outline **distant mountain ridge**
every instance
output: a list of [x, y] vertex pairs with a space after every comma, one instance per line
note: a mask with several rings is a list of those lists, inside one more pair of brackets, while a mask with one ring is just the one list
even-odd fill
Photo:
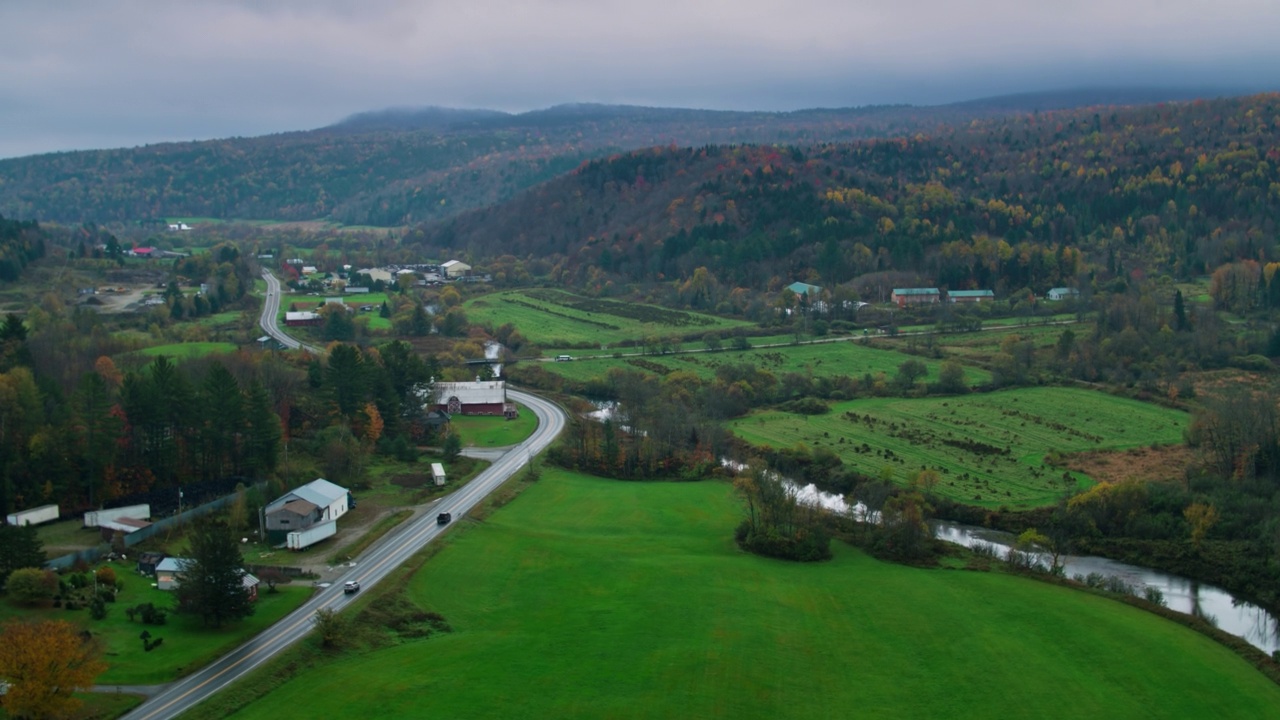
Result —
[[780, 112], [754, 112], [584, 104], [564, 105], [517, 114], [481, 109], [401, 108], [357, 114], [325, 128], [258, 137], [150, 145], [140, 148], [59, 153], [0, 160], [0, 215], [58, 222], [158, 222], [168, 217], [191, 216], [229, 219], [330, 220], [353, 225], [399, 226], [447, 219], [463, 211], [500, 202], [595, 158], [650, 146], [692, 146], [753, 143], [798, 145], [934, 133], [957, 123], [1037, 110], [1052, 103], [1091, 103], [1102, 98], [1113, 104], [1128, 97], [1184, 99], [1191, 91], [1082, 91], [1034, 94], [939, 106], [877, 106]]

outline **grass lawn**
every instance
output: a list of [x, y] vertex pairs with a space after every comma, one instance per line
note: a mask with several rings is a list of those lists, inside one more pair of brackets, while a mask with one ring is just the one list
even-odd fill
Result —
[[601, 718], [1039, 718], [1266, 717], [1280, 708], [1280, 689], [1222, 646], [1177, 624], [1114, 601], [1010, 575], [912, 568], [880, 562], [840, 544], [830, 563], [794, 564], [742, 554], [731, 541], [741, 507], [726, 483], [621, 483], [547, 469], [538, 483], [481, 523], [452, 530], [452, 543], [412, 578], [406, 591], [424, 607], [443, 613], [456, 632], [361, 654], [301, 672], [233, 717], [271, 719], [286, 716], [324, 696], [325, 713], [338, 717]]
[[528, 438], [537, 427], [537, 417], [522, 405], [517, 405], [520, 411], [517, 419], [509, 420], [502, 417], [484, 416], [470, 416], [454, 415], [450, 421], [452, 428], [460, 434], [463, 445], [488, 448], [495, 447], [503, 447], [517, 444]]
[[98, 528], [84, 528], [82, 515], [73, 518], [45, 524], [37, 526], [37, 533], [49, 557], [55, 557], [75, 551], [98, 546], [104, 542]]
[[800, 443], [834, 450], [848, 466], [875, 477], [885, 465], [894, 468], [896, 482], [906, 483], [924, 466], [938, 469], [943, 475], [935, 493], [966, 502], [986, 506], [1033, 507], [1051, 503], [1061, 495], [1065, 485], [1075, 487], [1084, 477], [1062, 478], [1063, 470], [1044, 465], [1044, 456], [1052, 450], [1063, 452], [1115, 449], [1180, 442], [1189, 418], [1185, 413], [1099, 392], [1073, 388], [1044, 387], [944, 398], [875, 398], [836, 403], [827, 415], [805, 416], [779, 411], [758, 412], [728, 424], [738, 436], [756, 445], [787, 447]]
[[150, 356], [164, 355], [180, 359], [199, 357], [211, 354], [219, 353], [223, 354], [234, 353], [238, 348], [237, 344], [226, 342], [184, 342], [150, 347], [138, 351], [139, 353]]
[[673, 310], [654, 305], [613, 300], [588, 298], [553, 289], [525, 289], [487, 294], [467, 301], [463, 307], [471, 323], [488, 323], [495, 327], [512, 322], [530, 342], [546, 346], [571, 346], [586, 343], [596, 345], [643, 338], [647, 336], [680, 336], [751, 325], [744, 321], [731, 320], [689, 311]]
[[[100, 684], [151, 684], [167, 682], [190, 673], [237, 646], [275, 622], [309, 598], [313, 590], [309, 583], [277, 586], [279, 593], [269, 594], [263, 586], [253, 615], [245, 620], [217, 629], [205, 628], [199, 618], [171, 613], [165, 626], [145, 626], [139, 621], [129, 621], [124, 608], [150, 601], [158, 607], [173, 607], [173, 593], [153, 588], [151, 578], [139, 576], [130, 563], [110, 563], [125, 584], [115, 604], [108, 604], [108, 616], [99, 622], [91, 619], [87, 609], [69, 610], [58, 608], [24, 609], [0, 602], [0, 620], [12, 617], [68, 620], [87, 628], [104, 643], [109, 668], [99, 679]], [[145, 652], [139, 635], [144, 629], [165, 642], [150, 653]]]
[[[722, 365], [748, 363], [778, 376], [791, 372], [815, 376], [849, 375], [860, 379], [867, 374], [884, 373], [890, 377], [895, 375], [899, 366], [907, 360], [920, 359], [928, 368], [927, 382], [936, 381], [942, 361], [913, 356], [901, 352], [874, 347], [857, 340], [846, 340], [837, 342], [779, 346], [742, 351], [726, 350], [715, 352], [628, 357], [578, 358], [571, 362], [550, 362], [540, 365], [545, 369], [570, 379], [581, 381], [604, 376], [610, 368], [617, 367], [652, 373], [656, 372], [655, 367], [665, 367], [667, 372], [690, 371], [704, 380], [714, 377], [716, 368]], [[967, 367], [965, 376], [970, 384], [988, 382], [991, 374], [983, 369]]]

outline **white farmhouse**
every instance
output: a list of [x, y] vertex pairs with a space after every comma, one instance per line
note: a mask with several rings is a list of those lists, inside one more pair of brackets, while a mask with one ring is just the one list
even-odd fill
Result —
[[350, 506], [350, 494], [348, 490], [321, 478], [306, 484], [281, 496], [267, 505], [265, 509], [267, 530], [270, 536], [272, 531], [294, 531], [304, 529], [318, 523], [335, 520], [346, 513]]

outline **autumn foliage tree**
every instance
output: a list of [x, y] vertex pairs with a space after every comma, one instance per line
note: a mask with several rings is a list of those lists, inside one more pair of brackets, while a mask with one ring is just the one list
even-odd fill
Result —
[[74, 691], [91, 688], [97, 677], [108, 668], [101, 658], [101, 650], [95, 642], [87, 639], [70, 623], [63, 621], [18, 622], [12, 621], [5, 624], [0, 637], [0, 674], [9, 684], [8, 692], [3, 696], [3, 705], [8, 716], [16, 718], [64, 717], [80, 706], [81, 701], [73, 696]]

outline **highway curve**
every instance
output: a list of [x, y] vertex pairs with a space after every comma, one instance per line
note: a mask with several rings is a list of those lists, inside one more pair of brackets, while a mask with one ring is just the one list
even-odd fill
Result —
[[[321, 590], [299, 608], [240, 647], [199, 671], [166, 687], [124, 717], [133, 720], [157, 720], [174, 717], [239, 679], [300, 639], [311, 630], [315, 612], [321, 608], [343, 609], [356, 598], [343, 594], [342, 585], [346, 580], [358, 580], [363, 588], [371, 588], [397, 567], [450, 527], [437, 525], [436, 513], [451, 512], [455, 520], [462, 518], [486, 496], [529, 462], [531, 458], [549, 445], [565, 426], [568, 417], [556, 404], [535, 395], [509, 389], [508, 397], [522, 404], [538, 417], [538, 427], [532, 436], [511, 449], [466, 485], [440, 501], [434, 512], [425, 514], [383, 538], [358, 558], [356, 566], [329, 587]], [[310, 347], [286, 335], [275, 326], [275, 318], [280, 298], [279, 285], [269, 273], [264, 272], [270, 288], [261, 323], [264, 329], [290, 347], [313, 351]]]

